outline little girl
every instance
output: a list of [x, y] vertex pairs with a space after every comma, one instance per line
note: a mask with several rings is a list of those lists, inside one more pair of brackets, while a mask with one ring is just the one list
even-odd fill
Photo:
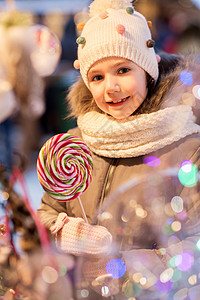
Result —
[[[180, 168], [186, 160], [186, 167], [198, 169], [200, 153], [200, 126], [195, 123], [192, 108], [185, 103], [198, 79], [198, 64], [175, 56], [155, 55], [154, 42], [151, 37], [150, 24], [141, 14], [135, 11], [129, 0], [95, 0], [90, 6], [90, 20], [83, 25], [81, 36], [77, 39], [78, 47], [78, 59], [74, 64], [75, 68], [80, 68], [81, 78], [71, 89], [68, 97], [73, 116], [78, 117], [78, 127], [68, 133], [82, 138], [91, 151], [93, 157], [94, 169], [92, 183], [82, 196], [82, 200], [90, 224], [86, 224], [81, 218], [81, 212], [76, 201], [61, 203], [44, 194], [39, 212], [42, 221], [56, 237], [58, 249], [77, 255], [90, 254], [90, 267], [83, 270], [88, 281], [96, 280], [94, 286], [99, 293], [108, 276], [106, 269], [106, 259], [102, 254], [112, 250], [111, 239], [115, 242], [118, 255], [126, 265], [126, 272], [117, 289], [107, 283], [108, 295], [115, 295], [116, 299], [182, 299], [192, 292], [200, 294], [199, 285], [190, 286], [188, 280], [197, 270], [193, 268], [195, 256], [199, 257], [197, 246], [200, 236], [200, 209], [198, 180], [190, 185], [178, 182], [176, 177], [170, 176], [159, 185], [157, 175], [163, 170]], [[131, 189], [132, 195], [119, 197], [117, 192], [120, 186], [131, 180], [144, 177], [148, 179], [144, 184]], [[178, 269], [179, 264], [170, 265], [170, 259], [179, 255], [182, 260], [186, 252], [192, 266]], [[97, 211], [99, 207], [106, 207], [107, 199], [115, 193], [117, 199], [109, 205], [107, 218], [98, 218]], [[123, 220], [119, 215], [125, 212], [129, 217], [129, 227], [115, 227], [118, 219]], [[178, 199], [184, 205], [181, 211], [173, 210], [172, 199]], [[175, 221], [173, 234], [168, 236], [162, 229]], [[84, 247], [80, 248], [81, 240], [89, 234], [89, 239], [84, 239]], [[148, 160], [156, 158], [157, 166]], [[182, 227], [180, 232], [175, 228], [177, 224]], [[173, 277], [178, 271], [184, 273]], [[102, 260], [96, 259], [97, 255], [101, 255]], [[97, 296], [90, 296], [89, 299], [97, 299]], [[183, 269], [189, 272], [186, 277]], [[152, 184], [152, 178], [156, 178]]]

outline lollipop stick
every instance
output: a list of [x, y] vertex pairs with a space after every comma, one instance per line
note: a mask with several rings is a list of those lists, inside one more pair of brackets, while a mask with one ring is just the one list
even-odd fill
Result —
[[88, 221], [85, 213], [84, 206], [83, 208], [82, 202], [79, 196], [78, 195], [78, 199], [81, 211], [82, 211], [82, 215], [86, 223], [88, 223]]

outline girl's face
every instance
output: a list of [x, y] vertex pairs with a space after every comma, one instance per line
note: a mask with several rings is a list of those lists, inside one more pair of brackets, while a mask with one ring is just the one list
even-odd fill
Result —
[[133, 114], [142, 103], [147, 95], [147, 89], [146, 74], [144, 70], [137, 65], [131, 61], [123, 58], [115, 57], [110, 58], [106, 58], [98, 61], [92, 66], [88, 72], [88, 77], [89, 87], [95, 101], [98, 107], [104, 112], [112, 116], [117, 119], [122, 119], [127, 117]]

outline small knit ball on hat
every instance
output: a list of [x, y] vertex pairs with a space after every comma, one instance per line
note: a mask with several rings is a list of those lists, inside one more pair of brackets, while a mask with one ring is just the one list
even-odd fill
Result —
[[133, 14], [134, 12], [134, 8], [132, 7], [127, 7], [126, 10], [128, 14]]
[[119, 34], [123, 34], [125, 32], [125, 28], [122, 24], [118, 24], [116, 27], [117, 31]]
[[85, 23], [83, 22], [78, 24], [77, 25], [77, 29], [80, 31], [82, 31], [85, 25]]
[[78, 37], [76, 41], [78, 43], [76, 44], [81, 44], [81, 45], [85, 44], [86, 40], [84, 37]]
[[78, 60], [75, 60], [73, 64], [74, 68], [78, 70], [79, 68], [80, 70], [80, 64]]
[[147, 47], [149, 48], [153, 48], [155, 45], [155, 41], [151, 39], [150, 38], [147, 42]]
[[147, 22], [150, 30], [152, 29], [152, 23], [153, 22], [149, 21]]
[[100, 18], [104, 19], [108, 17], [108, 15], [106, 11], [104, 11], [99, 14]]

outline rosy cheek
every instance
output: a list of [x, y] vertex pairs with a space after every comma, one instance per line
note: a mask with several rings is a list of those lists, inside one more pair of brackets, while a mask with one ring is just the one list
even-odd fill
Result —
[[94, 96], [95, 92], [95, 88], [92, 82], [90, 85], [89, 83], [89, 89], [93, 96]]
[[91, 92], [93, 97], [95, 101], [95, 103], [98, 98], [98, 94], [95, 90], [95, 93], [94, 90], [92, 91]]
[[93, 89], [93, 96], [97, 98], [99, 98], [101, 95], [101, 90], [97, 87]]

